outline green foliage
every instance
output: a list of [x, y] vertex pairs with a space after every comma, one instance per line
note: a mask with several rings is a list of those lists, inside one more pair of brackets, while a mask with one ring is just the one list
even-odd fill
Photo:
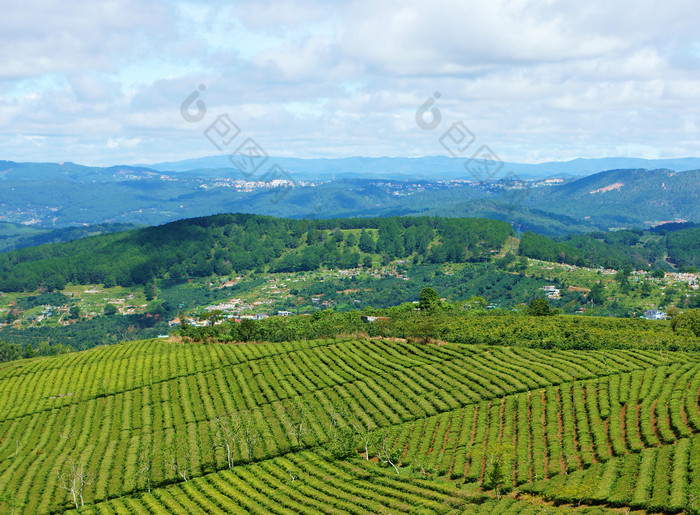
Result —
[[527, 231], [522, 236], [520, 242], [519, 250], [522, 256], [548, 261], [572, 264], [580, 266], [585, 266], [589, 263], [584, 259], [584, 254], [582, 250], [567, 244], [552, 241], [531, 231]]
[[0, 338], [19, 344], [23, 347], [32, 346], [43, 356], [60, 354], [76, 349], [88, 349], [98, 345], [114, 344], [139, 338], [154, 338], [158, 335], [168, 331], [168, 324], [158, 316], [135, 315], [96, 317], [89, 320], [82, 320], [78, 323], [58, 327], [44, 326], [19, 329], [10, 326], [0, 329]]
[[591, 288], [588, 294], [588, 299], [598, 305], [603, 305], [606, 299], [605, 296], [605, 288], [601, 282], [596, 282]]
[[19, 359], [22, 357], [22, 349], [20, 345], [16, 344], [8, 343], [0, 341], [0, 362], [4, 362]]
[[499, 500], [503, 490], [510, 490], [509, 483], [512, 483], [512, 463], [514, 458], [512, 446], [505, 444], [500, 445], [493, 445], [486, 450], [486, 464], [484, 472], [484, 486], [494, 490]]
[[[372, 254], [380, 248], [385, 260], [405, 259], [428, 252], [427, 259], [432, 263], [483, 261], [502, 246], [513, 230], [508, 223], [493, 220], [447, 219], [420, 217], [401, 217], [365, 219], [293, 220], [242, 214], [228, 214], [178, 221], [161, 226], [88, 238], [72, 242], [19, 250], [0, 255], [0, 289], [4, 291], [32, 291], [42, 286], [50, 290], [62, 288], [68, 282], [79, 284], [116, 284], [124, 286], [143, 285], [148, 298], [156, 296], [154, 280], [180, 281], [187, 278], [265, 270], [281, 272], [315, 271], [320, 268], [355, 267], [366, 257], [349, 247], [339, 247], [344, 231], [361, 230], [358, 246], [361, 253]], [[436, 243], [431, 251], [426, 252], [431, 242]], [[328, 237], [336, 229], [340, 229], [334, 237]], [[378, 234], [376, 243], [371, 233]]]
[[468, 309], [483, 309], [487, 307], [488, 303], [484, 297], [475, 295], [466, 300], [465, 307]]
[[374, 238], [369, 234], [367, 230], [363, 228], [360, 235], [359, 242], [359, 248], [362, 252], [367, 253], [374, 253], [376, 246]]
[[[671, 350], [700, 350], [700, 338], [673, 333], [670, 322], [598, 317], [585, 317], [565, 315], [555, 317], [525, 316], [506, 311], [492, 310], [482, 311], [443, 309], [435, 312], [415, 311], [412, 302], [391, 309], [341, 312], [324, 311], [312, 316], [272, 317], [254, 322], [254, 329], [247, 335], [248, 341], [261, 341], [280, 342], [292, 340], [335, 337], [343, 334], [366, 333], [372, 336], [408, 338], [431, 338], [459, 343], [531, 347], [546, 349], [620, 349], [625, 348], [658, 350], [660, 344]], [[243, 341], [239, 331], [242, 323], [226, 322], [218, 326], [201, 328], [188, 326], [179, 328], [179, 334], [196, 340]], [[362, 314], [384, 316], [390, 318], [381, 322], [367, 323], [362, 322]]]
[[542, 298], [537, 298], [532, 300], [529, 304], [528, 309], [528, 314], [532, 316], [549, 316], [554, 314], [553, 310], [551, 310], [549, 304], [547, 300]]
[[506, 269], [516, 261], [516, 256], [512, 252], [508, 252], [505, 256], [496, 260], [495, 265], [504, 270]]
[[440, 308], [441, 302], [440, 297], [434, 289], [430, 287], [424, 287], [420, 292], [418, 305], [420, 310], [424, 311], [433, 312]]
[[333, 459], [346, 459], [356, 454], [355, 446], [356, 444], [356, 439], [354, 431], [350, 428], [347, 427], [343, 428], [337, 428], [331, 431], [331, 436], [326, 446], [326, 448]]
[[677, 315], [673, 318], [671, 323], [674, 332], [679, 333], [689, 333], [697, 337], [700, 337], [700, 309], [689, 309]]
[[[695, 227], [666, 233], [635, 231], [598, 232], [585, 234], [572, 234], [555, 242], [530, 231], [524, 232], [520, 244], [520, 254], [527, 257], [582, 266], [593, 266], [618, 269], [647, 269], [654, 266], [668, 267], [664, 260], [666, 256], [670, 262], [683, 269], [700, 266], [698, 251], [700, 247], [700, 228]], [[653, 272], [656, 278], [663, 278], [663, 271], [658, 269]], [[624, 277], [630, 273], [627, 271], [617, 279], [624, 285]]]
[[[234, 337], [232, 338], [243, 341], [249, 341], [255, 332], [255, 327], [256, 325], [254, 321], [250, 319], [244, 319], [237, 325], [233, 326], [230, 334]], [[237, 333], [232, 330], [237, 329]]]

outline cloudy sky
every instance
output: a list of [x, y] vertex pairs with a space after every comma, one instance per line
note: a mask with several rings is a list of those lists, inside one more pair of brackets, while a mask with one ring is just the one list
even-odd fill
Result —
[[[0, 159], [23, 161], [72, 161], [84, 164], [150, 163], [221, 154], [252, 137], [269, 155], [302, 157], [383, 156], [414, 156], [447, 154], [439, 139], [454, 122], [463, 122], [476, 137], [475, 145], [486, 144], [504, 161], [532, 162], [606, 156], [669, 157], [700, 156], [700, 4], [697, 0], [573, 1], [545, 0], [261, 0], [247, 1], [71, 0], [67, 1], [29, 0], [5, 6], [0, 23]], [[416, 123], [416, 111], [436, 93], [437, 121], [429, 109]], [[221, 151], [205, 136], [205, 130], [214, 124], [215, 134]]]

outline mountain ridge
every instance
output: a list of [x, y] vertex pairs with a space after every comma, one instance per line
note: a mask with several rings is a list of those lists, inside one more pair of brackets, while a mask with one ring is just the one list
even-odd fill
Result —
[[[469, 157], [426, 156], [422, 157], [364, 157], [358, 156], [339, 158], [291, 158], [271, 156], [268, 162], [278, 164], [294, 176], [305, 179], [314, 179], [346, 176], [351, 177], [363, 177], [384, 172], [380, 178], [428, 179], [435, 178], [470, 179], [472, 176], [466, 167]], [[532, 164], [528, 163], [504, 162], [495, 179], [501, 178], [511, 173], [527, 178], [546, 178], [554, 176], [579, 175], [587, 175], [611, 169], [634, 168], [667, 168], [682, 171], [700, 168], [700, 158], [692, 157], [682, 158], [652, 159], [617, 157], [606, 158], [578, 158], [568, 161], [555, 161]], [[141, 165], [155, 170], [181, 172], [196, 169], [221, 168], [232, 168], [228, 155], [222, 155], [168, 162]], [[393, 165], [394, 170], [387, 170], [381, 167]], [[362, 171], [357, 171], [352, 167], [360, 167]]]

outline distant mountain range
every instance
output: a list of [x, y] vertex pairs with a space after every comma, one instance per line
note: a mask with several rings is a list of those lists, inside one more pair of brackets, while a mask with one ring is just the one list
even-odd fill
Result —
[[[327, 180], [333, 178], [372, 178], [418, 180], [473, 179], [469, 157], [457, 158], [442, 156], [429, 156], [414, 158], [394, 157], [354, 157], [327, 159], [321, 158], [309, 159], [270, 157], [267, 162], [277, 164], [297, 179], [310, 180]], [[580, 158], [565, 162], [548, 162], [537, 164], [514, 163], [504, 162], [493, 178], [499, 179], [511, 173], [524, 178], [539, 178], [589, 175], [602, 171], [614, 169], [665, 169], [680, 171], [700, 169], [700, 158], [643, 159], [639, 158], [609, 157], [611, 158], [585, 159]], [[197, 170], [232, 169], [232, 163], [227, 154], [173, 162], [142, 165], [153, 170], [181, 172]]]
[[[465, 161], [446, 158], [351, 158], [334, 160], [278, 160], [294, 178], [294, 187], [273, 187], [271, 182], [245, 181], [242, 172], [227, 167], [164, 172], [155, 168], [174, 168], [208, 164], [200, 161], [149, 167], [124, 165], [102, 168], [66, 163], [18, 163], [0, 160], [0, 222], [19, 224], [0, 226], [0, 251], [47, 241], [59, 241], [93, 233], [89, 226], [104, 224], [95, 231], [101, 233], [120, 229], [120, 224], [155, 225], [179, 219], [228, 212], [238, 212], [296, 218], [322, 218], [415, 215], [491, 218], [510, 222], [517, 229], [552, 235], [634, 227], [645, 228], [672, 221], [700, 222], [700, 159], [663, 160], [663, 164], [681, 169], [694, 165], [699, 169], [677, 172], [666, 169], [616, 169], [585, 175], [584, 171], [613, 163], [642, 162], [646, 165], [659, 162], [619, 159], [584, 160], [536, 165], [505, 165], [488, 181], [476, 183], [463, 166]], [[419, 164], [426, 171], [433, 162], [431, 179], [393, 179], [378, 170], [392, 169], [394, 174], [416, 174]], [[529, 178], [516, 167], [539, 167], [538, 179]], [[46, 231], [77, 226], [84, 229], [50, 233]], [[322, 179], [303, 179], [314, 175], [314, 168]], [[555, 174], [545, 180], [545, 172]]]

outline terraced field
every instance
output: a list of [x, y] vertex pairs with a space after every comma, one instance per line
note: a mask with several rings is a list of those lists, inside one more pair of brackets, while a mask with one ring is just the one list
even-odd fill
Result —
[[[61, 488], [58, 473], [65, 475], [69, 463], [81, 464], [88, 473], [84, 489], [85, 510], [104, 513], [196, 512], [365, 512], [455, 511], [529, 513], [568, 510], [550, 503], [596, 504], [589, 512], [633, 509], [679, 511], [691, 507], [700, 488], [700, 408], [700, 354], [640, 351], [548, 351], [520, 348], [422, 344], [396, 340], [347, 338], [274, 344], [200, 345], [153, 341], [134, 342], [56, 357], [8, 363], [0, 368], [0, 490], [5, 500], [1, 507], [27, 513], [61, 512], [72, 508], [72, 493]], [[340, 434], [353, 434], [352, 456], [334, 457], [330, 449]], [[493, 478], [494, 458], [501, 467], [497, 490], [512, 493], [498, 500]], [[228, 426], [237, 428], [238, 438], [222, 438]]]

